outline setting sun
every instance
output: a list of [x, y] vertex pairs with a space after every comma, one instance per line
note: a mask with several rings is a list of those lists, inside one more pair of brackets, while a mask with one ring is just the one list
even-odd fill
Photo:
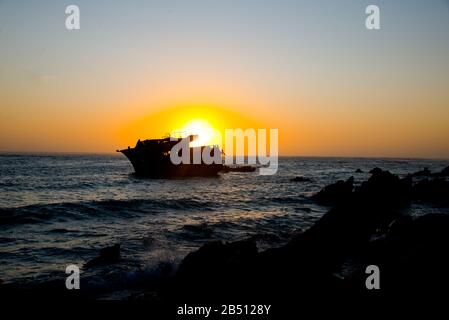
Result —
[[183, 127], [178, 130], [175, 130], [171, 133], [175, 135], [180, 135], [180, 134], [184, 137], [190, 135], [198, 135], [197, 139], [190, 143], [190, 147], [196, 147], [200, 146], [220, 144], [219, 139], [219, 135], [216, 129], [214, 129], [212, 125], [206, 120], [202, 119], [193, 119], [184, 124]]

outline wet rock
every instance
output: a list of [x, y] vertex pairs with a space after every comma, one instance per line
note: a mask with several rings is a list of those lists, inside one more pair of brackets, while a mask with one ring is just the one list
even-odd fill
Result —
[[292, 182], [310, 182], [313, 181], [309, 178], [307, 178], [302, 176], [298, 176], [289, 180]]
[[102, 265], [106, 265], [116, 263], [120, 260], [120, 247], [119, 243], [109, 247], [107, 247], [100, 249], [99, 255], [96, 257], [90, 260], [85, 264], [84, 263], [84, 268], [89, 268], [98, 266]]
[[353, 190], [354, 178], [350, 177], [347, 181], [340, 180], [333, 184], [328, 185], [321, 190], [315, 195], [313, 197], [318, 203], [326, 205], [335, 205], [342, 202], [346, 201], [350, 196]]

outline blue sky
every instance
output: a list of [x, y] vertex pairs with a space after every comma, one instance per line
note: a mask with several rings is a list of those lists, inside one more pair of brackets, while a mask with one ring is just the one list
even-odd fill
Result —
[[[166, 1], [15, 1], [2, 0], [0, 4], [0, 82], [2, 133], [11, 138], [0, 143], [0, 150], [19, 149], [60, 150], [62, 143], [52, 139], [66, 127], [75, 132], [89, 118], [89, 126], [99, 126], [98, 118], [113, 122], [117, 119], [129, 120], [181, 101], [216, 102], [249, 114], [256, 114], [288, 129], [300, 121], [305, 126], [323, 119], [322, 127], [335, 118], [338, 132], [348, 126], [354, 128], [331, 146], [324, 144], [297, 153], [326, 153], [324, 149], [337, 153], [369, 155], [371, 149], [375, 153], [424, 156], [447, 156], [447, 122], [449, 118], [449, 2], [444, 0], [416, 1], [393, 0], [385, 1], [292, 1], [214, 0]], [[378, 127], [384, 124], [387, 133], [405, 137], [392, 144], [362, 147], [359, 142], [344, 144], [350, 134], [382, 135]], [[381, 8], [381, 30], [371, 32], [365, 28], [365, 6], [375, 4]], [[77, 4], [81, 11], [81, 31], [65, 30], [65, 6]], [[107, 140], [108, 131], [96, 145], [86, 145], [86, 150], [109, 149], [115, 142]], [[48, 136], [41, 141], [31, 139], [30, 135], [38, 129]], [[71, 148], [84, 150], [84, 146], [73, 141]], [[307, 134], [314, 135], [323, 132], [310, 129]], [[418, 130], [416, 138], [411, 133]]]

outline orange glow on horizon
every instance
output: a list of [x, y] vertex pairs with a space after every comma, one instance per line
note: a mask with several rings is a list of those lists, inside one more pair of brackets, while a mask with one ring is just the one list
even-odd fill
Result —
[[159, 138], [171, 134], [176, 134], [181, 132], [185, 135], [192, 134], [198, 134], [198, 139], [191, 144], [192, 146], [207, 145], [222, 145], [218, 135], [224, 136], [225, 129], [230, 128], [261, 128], [262, 124], [254, 119], [250, 119], [244, 115], [231, 110], [211, 105], [189, 104], [165, 108], [159, 111], [137, 119], [128, 123], [119, 130], [117, 135], [120, 145], [133, 145], [139, 139]]

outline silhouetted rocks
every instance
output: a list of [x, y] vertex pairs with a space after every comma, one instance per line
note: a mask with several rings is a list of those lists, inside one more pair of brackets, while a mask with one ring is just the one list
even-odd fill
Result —
[[180, 279], [187, 279], [190, 281], [196, 281], [195, 279], [199, 277], [203, 279], [208, 278], [213, 278], [220, 275], [226, 270], [241, 266], [243, 263], [248, 261], [256, 256], [258, 252], [255, 243], [251, 241], [240, 241], [229, 243], [224, 243], [220, 241], [215, 241], [206, 244], [196, 251], [188, 254], [181, 263], [178, 269], [177, 274]]
[[[313, 245], [313, 250], [318, 250], [330, 256], [335, 256], [337, 260], [349, 252], [366, 246], [374, 233], [379, 229], [386, 228], [392, 221], [400, 216], [397, 209], [409, 203], [411, 196], [411, 179], [401, 179], [397, 176], [381, 169], [373, 169], [370, 178], [364, 182], [351, 193], [349, 186], [334, 207], [312, 226], [301, 235], [292, 241], [292, 243], [299, 243], [303, 241]], [[345, 183], [352, 186], [353, 181], [352, 177]]]
[[430, 170], [429, 170], [426, 166], [423, 170], [419, 171], [416, 172], [411, 174], [412, 177], [427, 176], [431, 176], [432, 174]]
[[302, 176], [298, 176], [289, 180], [292, 182], [310, 182], [313, 181], [309, 178], [307, 178]]
[[369, 171], [370, 174], [375, 175], [381, 174], [383, 171], [381, 168], [376, 167]]
[[353, 190], [354, 178], [350, 177], [347, 181], [340, 180], [333, 184], [328, 185], [321, 190], [315, 195], [313, 197], [316, 201], [322, 204], [327, 205], [334, 205], [342, 202], [347, 200], [352, 193]]
[[449, 182], [444, 179], [440, 178], [436, 178], [434, 179], [428, 179], [422, 180], [413, 185], [413, 199], [422, 201], [433, 202], [437, 204], [444, 205], [449, 205]]
[[247, 281], [251, 281], [257, 259], [258, 251], [256, 245], [253, 241], [240, 241], [229, 243], [223, 243], [220, 241], [215, 241], [206, 244], [196, 251], [189, 253], [180, 264], [176, 274], [174, 288], [170, 291], [177, 297], [179, 301], [185, 301], [190, 298], [205, 300], [210, 299], [223, 302], [227, 299], [236, 297], [239, 293], [243, 293], [243, 284]]
[[[378, 296], [393, 298], [399, 296], [415, 296], [425, 290], [426, 294], [437, 293], [440, 286], [445, 289], [449, 284], [449, 254], [449, 214], [430, 214], [414, 218], [404, 212], [413, 199], [423, 199], [434, 202], [448, 199], [448, 183], [443, 179], [424, 179], [413, 184], [412, 175], [402, 178], [378, 167], [370, 171], [371, 177], [354, 188], [353, 177], [325, 187], [313, 197], [321, 203], [330, 204], [334, 206], [310, 228], [293, 236], [286, 245], [258, 252], [254, 239], [230, 243], [212, 242], [187, 255], [179, 267], [168, 296], [178, 302], [193, 301], [207, 301], [213, 303], [232, 303], [235, 299], [247, 301], [249, 296], [256, 301], [268, 301], [290, 307], [298, 302], [342, 299], [347, 302], [354, 298]], [[381, 269], [381, 291], [367, 291], [365, 285], [366, 275], [365, 268], [373, 263]]]
[[[331, 260], [333, 266], [341, 261], [342, 257], [351, 252], [367, 245], [371, 237], [376, 231], [389, 225], [399, 214], [396, 209], [398, 205], [405, 203], [402, 198], [409, 199], [409, 186], [396, 176], [386, 171], [375, 170], [369, 180], [365, 182], [353, 192], [346, 190], [334, 207], [310, 228], [292, 240], [289, 245], [302, 247], [305, 243], [310, 250], [319, 252], [327, 257], [329, 265]], [[397, 201], [394, 197], [398, 197], [402, 200]], [[352, 185], [352, 179], [347, 183]]]
[[[341, 290], [342, 280], [335, 276], [335, 270], [345, 261], [346, 257], [369, 247], [372, 235], [378, 230], [386, 227], [400, 215], [396, 210], [387, 207], [392, 203], [387, 192], [391, 192], [389, 184], [396, 188], [395, 192], [401, 195], [407, 187], [398, 177], [380, 169], [373, 171], [372, 177], [353, 193], [353, 178], [326, 187], [316, 196], [320, 201], [337, 204], [309, 229], [293, 237], [287, 245], [258, 253], [253, 244], [242, 242], [226, 244], [214, 242], [204, 246], [197, 251], [188, 255], [179, 267], [177, 278], [183, 289], [188, 284], [196, 284], [195, 289], [187, 292], [205, 298], [212, 292], [217, 296], [229, 296], [229, 289], [233, 298], [237, 294], [265, 297], [286, 301], [293, 298], [285, 290], [286, 282], [292, 287], [299, 288], [301, 296], [325, 295]], [[204, 297], [204, 292], [210, 293]], [[218, 286], [220, 292], [215, 291]], [[367, 205], [366, 200], [371, 201]]]
[[411, 228], [412, 230], [410, 240], [416, 241], [420, 243], [431, 243], [435, 245], [441, 244], [445, 243], [445, 244], [449, 243], [449, 214], [428, 214], [423, 216], [416, 218]]
[[400, 216], [393, 220], [388, 227], [387, 232], [388, 237], [392, 238], [393, 239], [404, 239], [407, 235], [410, 230], [413, 220], [411, 216], [407, 215], [400, 215]]
[[437, 173], [438, 176], [444, 177], [448, 177], [449, 175], [449, 166], [447, 166], [447, 167], [443, 169], [440, 173]]
[[360, 201], [363, 201], [367, 205], [372, 205], [376, 207], [396, 207], [409, 204], [411, 200], [412, 180], [409, 176], [402, 179], [388, 171], [386, 171], [376, 168], [370, 171], [371, 176], [368, 180], [363, 182], [360, 186], [356, 188], [355, 192]]
[[88, 268], [115, 263], [119, 261], [120, 259], [120, 247], [119, 243], [109, 247], [107, 247], [100, 249], [99, 255], [96, 257], [90, 260], [85, 264], [84, 263], [84, 268]]
[[358, 169], [354, 172], [357, 173], [362, 173], [364, 172], [360, 169]]
[[410, 175], [410, 176], [415, 177], [433, 177], [431, 176], [438, 177], [448, 177], [449, 175], [449, 166], [440, 171], [441, 172], [432, 173], [426, 166], [424, 169], [411, 174]]
[[366, 253], [364, 258], [376, 264], [381, 268], [382, 276], [382, 290], [392, 296], [399, 293], [403, 296], [437, 296], [440, 292], [439, 288], [445, 288], [449, 283], [449, 275], [447, 271], [449, 267], [449, 257], [446, 253], [449, 248], [449, 214], [428, 214], [414, 219], [408, 218], [401, 219], [400, 223], [382, 239], [373, 242], [371, 250]]

